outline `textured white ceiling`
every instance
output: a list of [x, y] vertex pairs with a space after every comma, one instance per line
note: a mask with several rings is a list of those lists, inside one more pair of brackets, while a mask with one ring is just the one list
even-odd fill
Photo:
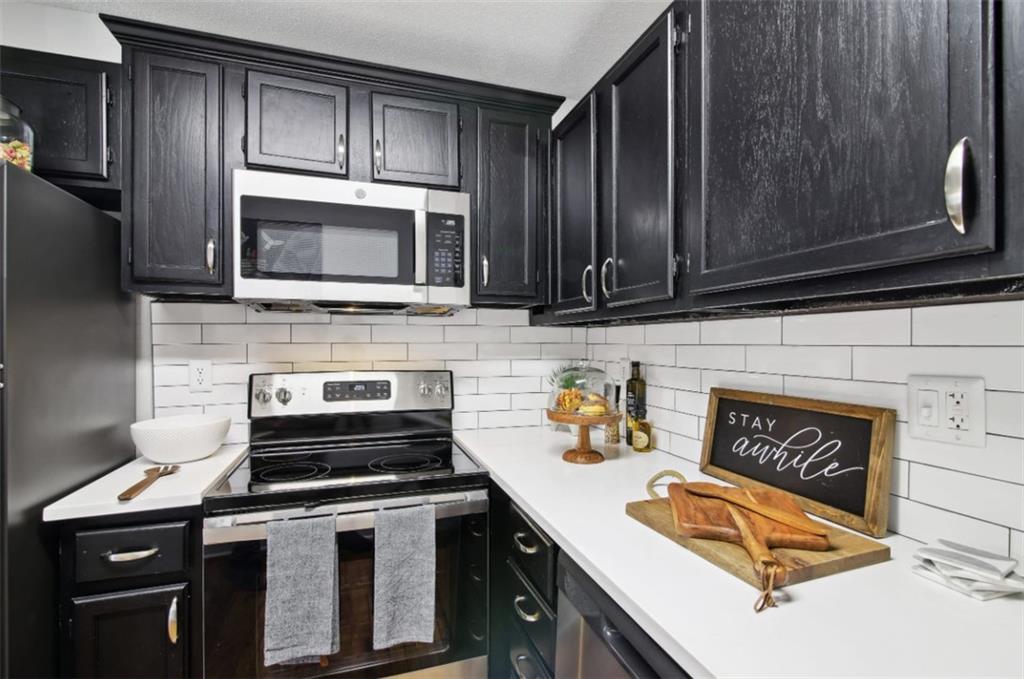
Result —
[[31, 0], [37, 4], [116, 15], [363, 60], [540, 91], [579, 99], [668, 4], [668, 0], [278, 0]]

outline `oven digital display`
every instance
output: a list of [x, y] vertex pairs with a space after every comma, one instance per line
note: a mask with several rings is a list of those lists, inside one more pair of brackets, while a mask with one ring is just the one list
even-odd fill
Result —
[[388, 400], [391, 396], [391, 385], [389, 381], [383, 380], [381, 381], [347, 381], [325, 382], [323, 386], [323, 399], [327, 402], [362, 400]]

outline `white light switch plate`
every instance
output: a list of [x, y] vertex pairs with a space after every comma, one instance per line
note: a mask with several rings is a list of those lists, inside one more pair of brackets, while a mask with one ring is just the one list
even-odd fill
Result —
[[911, 438], [939, 441], [974, 447], [984, 447], [986, 442], [985, 392], [984, 379], [975, 377], [943, 376], [926, 376], [916, 375], [908, 377], [908, 410], [909, 434]]

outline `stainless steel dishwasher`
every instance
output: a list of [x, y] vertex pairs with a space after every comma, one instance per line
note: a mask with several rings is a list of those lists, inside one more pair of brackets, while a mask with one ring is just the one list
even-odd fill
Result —
[[555, 675], [557, 679], [607, 679], [630, 678], [637, 679], [679, 677], [689, 678], [688, 674], [586, 574], [584, 570], [562, 552], [558, 556], [557, 579], [558, 591], [557, 614], [557, 642], [555, 658]]

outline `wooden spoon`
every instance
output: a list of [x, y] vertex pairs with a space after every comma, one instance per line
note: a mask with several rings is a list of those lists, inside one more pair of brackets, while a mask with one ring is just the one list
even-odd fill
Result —
[[118, 500], [122, 502], [126, 502], [135, 498], [162, 476], [166, 476], [179, 472], [180, 466], [176, 465], [168, 466], [166, 465], [161, 467], [152, 467], [144, 470], [144, 478], [127, 489], [118, 495]]

